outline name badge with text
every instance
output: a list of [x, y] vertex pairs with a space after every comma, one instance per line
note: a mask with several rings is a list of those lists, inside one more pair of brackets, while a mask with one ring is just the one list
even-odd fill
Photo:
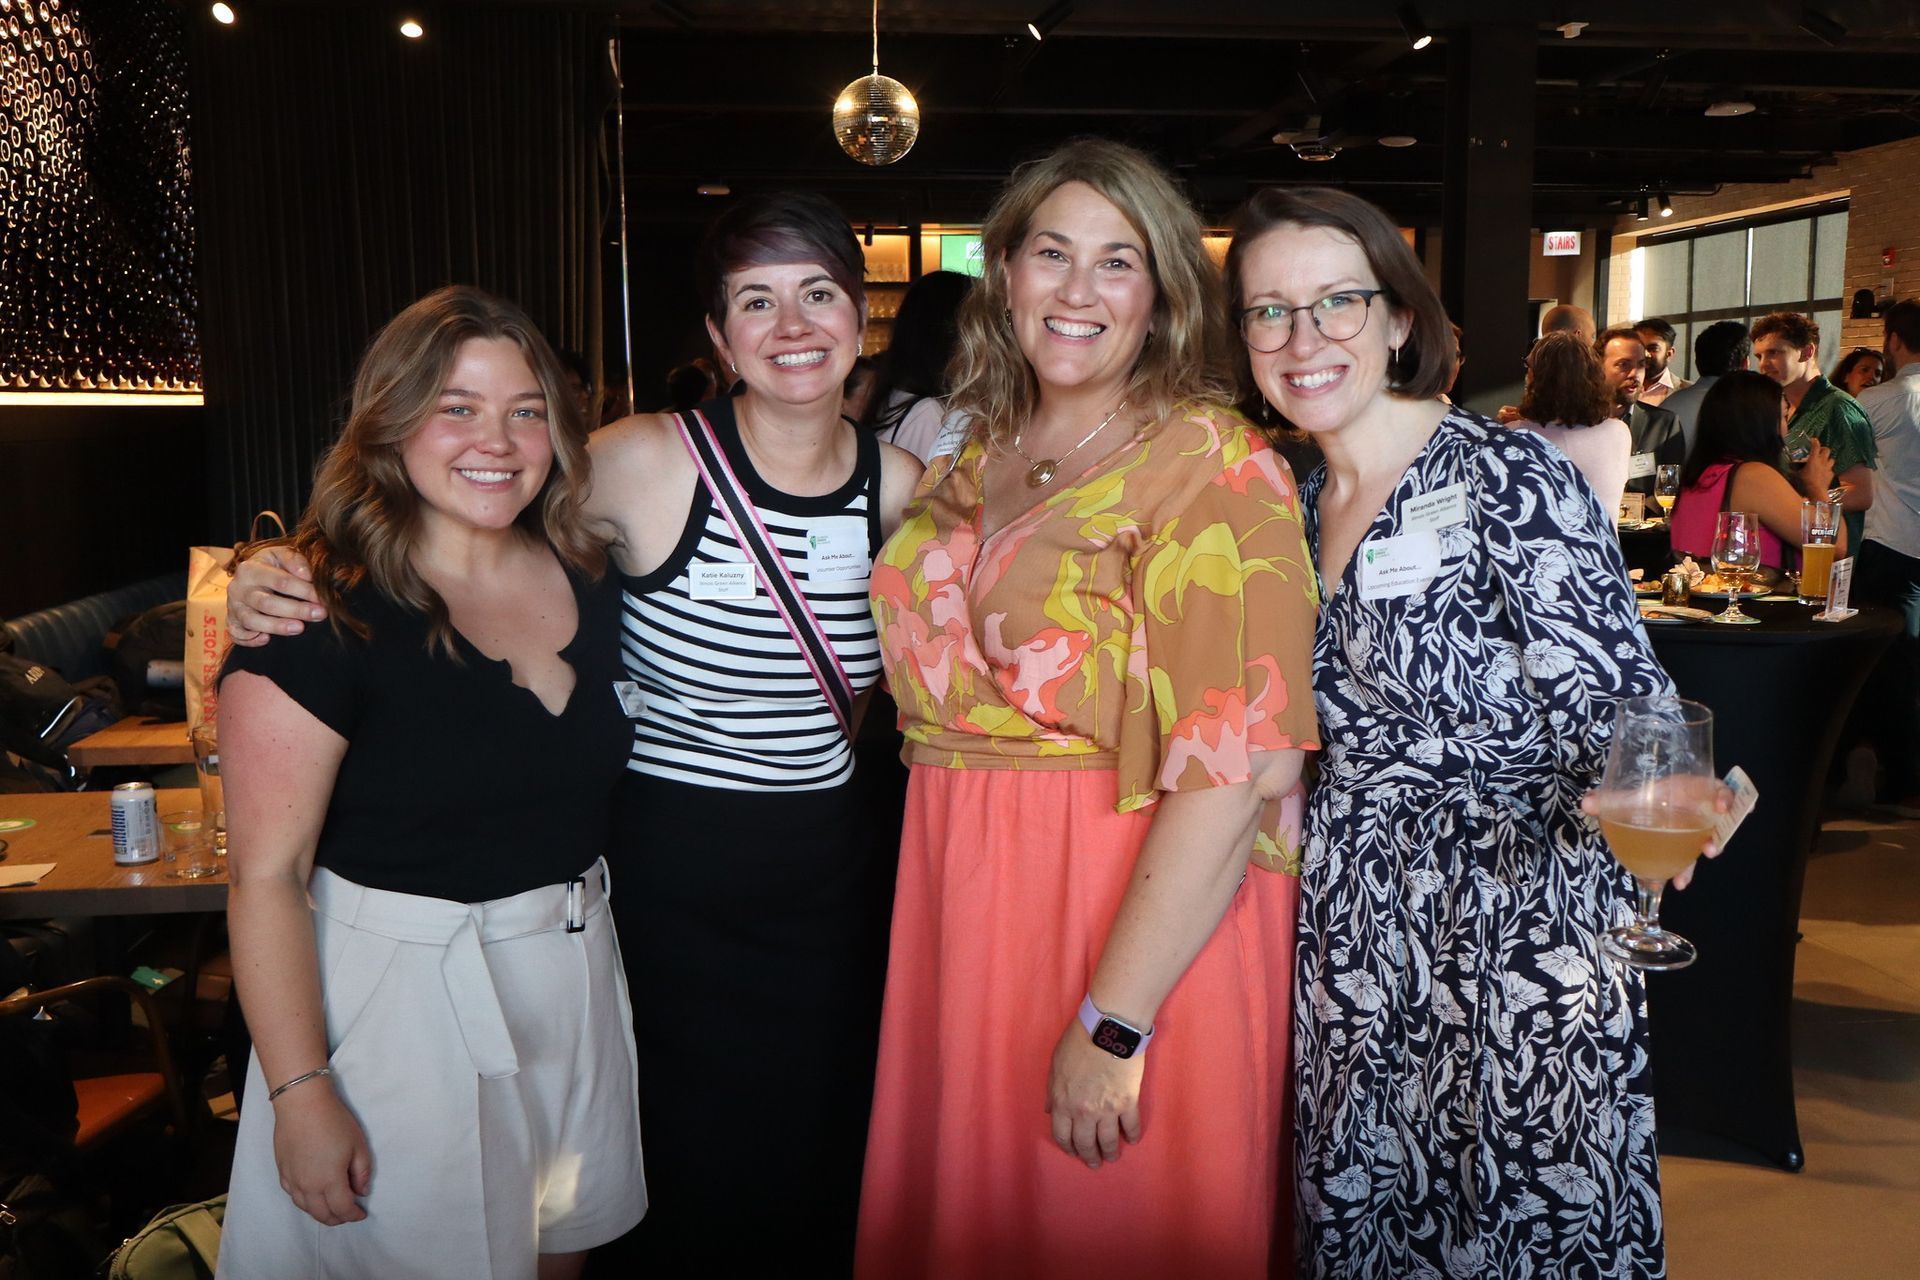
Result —
[[1423, 592], [1441, 568], [1441, 544], [1436, 531], [1424, 530], [1390, 538], [1369, 540], [1359, 547], [1358, 586], [1363, 600], [1378, 600], [1407, 596]]
[[1654, 452], [1645, 452], [1631, 455], [1627, 474], [1630, 481], [1654, 475], [1656, 468], [1656, 458]]
[[807, 555], [807, 572], [810, 582], [866, 579], [871, 573], [867, 524], [862, 517], [838, 516], [816, 520], [809, 536]]
[[613, 686], [617, 698], [628, 718], [638, 718], [645, 713], [645, 693], [635, 681], [614, 681]]
[[688, 570], [690, 596], [695, 600], [741, 600], [753, 598], [758, 590], [754, 566], [745, 562], [724, 562], [720, 563], [692, 563]]
[[1466, 484], [1461, 481], [1408, 500], [1401, 507], [1401, 528], [1408, 533], [1437, 530], [1465, 522], [1469, 519]]

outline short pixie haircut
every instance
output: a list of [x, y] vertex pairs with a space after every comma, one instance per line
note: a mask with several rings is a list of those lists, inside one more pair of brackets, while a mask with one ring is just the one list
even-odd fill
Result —
[[[1362, 250], [1391, 307], [1410, 319], [1409, 333], [1389, 368], [1389, 393], [1406, 400], [1427, 400], [1439, 396], [1452, 380], [1458, 347], [1447, 312], [1396, 225], [1376, 206], [1362, 198], [1333, 188], [1266, 188], [1256, 193], [1238, 213], [1226, 261], [1229, 316], [1236, 334], [1246, 305], [1242, 274], [1246, 252], [1265, 234], [1286, 225], [1330, 228], [1354, 241]], [[1250, 365], [1242, 342], [1237, 363], [1244, 385], [1252, 386]]]
[[1819, 344], [1820, 330], [1816, 321], [1801, 312], [1777, 311], [1760, 318], [1752, 327], [1751, 338], [1756, 345], [1767, 337], [1778, 335], [1793, 347], [1802, 349]]
[[723, 330], [728, 313], [727, 276], [746, 267], [818, 263], [858, 308], [864, 296], [864, 253], [843, 211], [828, 198], [812, 192], [776, 192], [746, 197], [719, 216], [710, 226], [700, 246], [696, 262], [697, 282], [711, 321]]

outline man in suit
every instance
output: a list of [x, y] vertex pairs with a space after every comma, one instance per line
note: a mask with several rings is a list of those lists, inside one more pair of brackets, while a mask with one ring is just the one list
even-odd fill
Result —
[[1652, 495], [1657, 465], [1684, 463], [1686, 444], [1678, 419], [1663, 408], [1638, 401], [1647, 365], [1646, 350], [1636, 330], [1629, 324], [1610, 327], [1598, 336], [1594, 345], [1600, 356], [1615, 415], [1626, 422], [1631, 432], [1631, 452], [1626, 491]]

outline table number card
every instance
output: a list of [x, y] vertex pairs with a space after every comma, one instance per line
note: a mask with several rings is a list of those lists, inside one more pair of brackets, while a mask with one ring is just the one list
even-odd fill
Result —
[[1815, 620], [1831, 622], [1845, 621], [1855, 616], [1859, 610], [1848, 607], [1851, 581], [1855, 560], [1851, 556], [1836, 562], [1832, 567], [1828, 595], [1828, 608], [1815, 616]]

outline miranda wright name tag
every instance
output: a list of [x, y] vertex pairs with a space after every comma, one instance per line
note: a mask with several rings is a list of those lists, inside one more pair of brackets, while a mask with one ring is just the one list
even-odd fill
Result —
[[1409, 500], [1401, 505], [1400, 522], [1403, 532], [1412, 533], [1437, 530], [1465, 522], [1469, 519], [1466, 486], [1464, 482], [1449, 485]]
[[724, 562], [720, 563], [693, 563], [688, 568], [689, 592], [693, 600], [741, 600], [754, 598], [757, 590], [755, 571], [751, 564], [744, 562]]
[[1359, 547], [1358, 585], [1362, 600], [1379, 600], [1413, 595], [1425, 590], [1441, 568], [1441, 544], [1436, 531], [1424, 530], [1390, 538], [1369, 540]]
[[1652, 476], [1656, 469], [1656, 456], [1652, 451], [1630, 455], [1627, 477], [1630, 481]]

